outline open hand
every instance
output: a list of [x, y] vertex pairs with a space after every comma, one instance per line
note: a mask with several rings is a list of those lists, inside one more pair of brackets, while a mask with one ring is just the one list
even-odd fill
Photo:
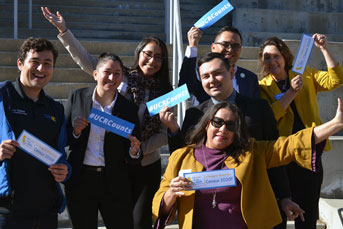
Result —
[[56, 13], [57, 14], [54, 14], [50, 11], [48, 7], [41, 7], [42, 12], [45, 18], [53, 25], [58, 29], [59, 33], [63, 33], [67, 30], [64, 19], [58, 10]]

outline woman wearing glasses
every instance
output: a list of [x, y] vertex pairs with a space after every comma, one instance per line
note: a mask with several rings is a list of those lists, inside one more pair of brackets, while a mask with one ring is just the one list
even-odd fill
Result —
[[[147, 228], [151, 229], [152, 222], [151, 205], [153, 196], [159, 186], [161, 175], [161, 161], [158, 149], [168, 143], [167, 134], [167, 127], [162, 124], [158, 115], [150, 116], [146, 107], [146, 102], [158, 97], [172, 90], [169, 80], [169, 73], [168, 52], [165, 43], [161, 40], [155, 37], [148, 37], [140, 42], [135, 51], [135, 61], [132, 67], [128, 72], [125, 79], [126, 83], [122, 84], [118, 90], [130, 100], [134, 102], [139, 108], [138, 114], [142, 128], [141, 148], [144, 156], [141, 163], [142, 168], [137, 170], [132, 170], [133, 183], [136, 195], [133, 199], [138, 199], [134, 208], [134, 229]], [[48, 8], [42, 6], [42, 12], [46, 19], [58, 29], [59, 33], [58, 37], [71, 55], [75, 62], [85, 71], [91, 75], [94, 70], [97, 62], [79, 42], [67, 28], [64, 20], [62, 16], [58, 11], [56, 15], [50, 12]]]
[[[329, 50], [326, 36], [321, 34], [314, 34], [313, 37], [315, 46], [321, 50], [327, 65], [328, 71], [322, 71], [307, 67], [302, 75], [298, 75], [292, 71], [292, 66], [294, 58], [286, 43], [276, 37], [268, 38], [260, 47], [259, 56], [259, 60], [264, 77], [260, 82], [261, 98], [267, 100], [273, 110], [280, 136], [288, 136], [308, 127], [319, 125], [322, 123], [319, 113], [317, 101], [317, 93], [332, 90], [343, 84], [343, 72], [341, 66]], [[316, 224], [318, 217], [318, 204], [323, 176], [323, 171], [316, 173], [306, 170], [294, 163], [287, 166], [287, 170], [292, 194], [292, 198], [305, 212], [304, 216], [305, 221], [295, 219], [295, 225], [297, 229], [302, 228], [316, 228]], [[326, 152], [331, 148], [328, 140], [325, 147]]]
[[[155, 218], [155, 228], [163, 228], [174, 216], [177, 210], [179, 227], [186, 229], [205, 229], [229, 228], [238, 229], [271, 228], [281, 222], [276, 200], [267, 176], [267, 169], [273, 167], [287, 164], [294, 160], [306, 169], [317, 171], [319, 164], [322, 146], [325, 142], [326, 138], [343, 128], [342, 103], [338, 99], [338, 106], [335, 118], [320, 126], [306, 129], [288, 137], [281, 137], [276, 141], [263, 141], [259, 142], [252, 138], [248, 138], [246, 123], [241, 113], [235, 105], [225, 102], [218, 103], [206, 112], [200, 121], [198, 127], [190, 136], [190, 145], [175, 151], [169, 159], [169, 163], [158, 191], [155, 195], [153, 203], [153, 214]], [[234, 176], [224, 178], [236, 180], [236, 186], [197, 190], [192, 190], [192, 182], [184, 178], [182, 173], [209, 171], [224, 169], [234, 169]]]

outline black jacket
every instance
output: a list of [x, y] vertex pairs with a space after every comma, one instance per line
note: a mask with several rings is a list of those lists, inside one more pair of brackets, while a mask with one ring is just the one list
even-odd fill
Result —
[[[73, 172], [70, 179], [66, 184], [67, 189], [77, 185], [83, 169], [83, 162], [87, 146], [90, 129], [90, 125], [87, 126], [82, 132], [79, 138], [76, 139], [73, 135], [73, 121], [77, 116], [81, 116], [87, 118], [92, 107], [92, 95], [95, 87], [78, 89], [70, 94], [66, 107], [66, 113], [68, 137], [68, 144], [70, 148], [70, 152], [68, 160], [72, 167]], [[129, 154], [130, 143], [129, 139], [120, 136], [108, 131], [105, 134], [104, 147], [105, 169], [107, 184], [111, 191], [125, 193], [130, 191], [127, 187], [131, 186], [129, 176], [129, 166], [138, 166], [141, 158], [139, 159], [132, 159]], [[140, 139], [141, 135], [141, 132], [138, 115], [138, 107], [118, 93], [118, 96], [112, 111], [112, 115], [116, 116], [130, 122], [135, 124], [135, 125], [132, 135]], [[118, 188], [118, 184], [120, 184], [120, 188]]]

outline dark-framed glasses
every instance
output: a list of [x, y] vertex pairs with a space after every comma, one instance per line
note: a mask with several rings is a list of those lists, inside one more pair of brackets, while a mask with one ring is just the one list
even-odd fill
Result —
[[143, 54], [145, 58], [149, 59], [149, 60], [153, 58], [158, 62], [162, 62], [163, 59], [161, 55], [157, 54], [153, 54], [152, 52], [146, 51], [142, 51]]
[[210, 122], [213, 127], [218, 128], [222, 127], [225, 123], [225, 127], [228, 131], [235, 132], [236, 130], [236, 125], [235, 121], [230, 120], [226, 121], [224, 121], [224, 119], [217, 117], [213, 117]]
[[237, 51], [241, 49], [241, 44], [237, 43], [230, 44], [232, 43], [229, 42], [214, 42], [214, 44], [218, 44], [222, 46], [226, 49], [230, 49], [230, 48], [235, 51]]

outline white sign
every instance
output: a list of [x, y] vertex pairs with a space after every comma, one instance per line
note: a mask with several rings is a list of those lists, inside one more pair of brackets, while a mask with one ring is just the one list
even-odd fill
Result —
[[19, 146], [21, 149], [37, 159], [41, 161], [45, 164], [49, 166], [56, 163], [62, 155], [62, 154], [47, 144], [31, 134], [25, 130], [23, 130], [18, 139]]
[[295, 60], [293, 64], [292, 71], [301, 75], [304, 73], [306, 67], [311, 54], [312, 48], [314, 43], [314, 39], [309, 35], [303, 34], [299, 49]]
[[184, 177], [192, 182], [192, 188], [193, 190], [206, 189], [211, 189], [223, 187], [228, 187], [237, 186], [236, 182], [235, 171], [234, 169], [224, 169], [222, 170], [217, 170], [201, 172], [185, 173], [184, 172]]

